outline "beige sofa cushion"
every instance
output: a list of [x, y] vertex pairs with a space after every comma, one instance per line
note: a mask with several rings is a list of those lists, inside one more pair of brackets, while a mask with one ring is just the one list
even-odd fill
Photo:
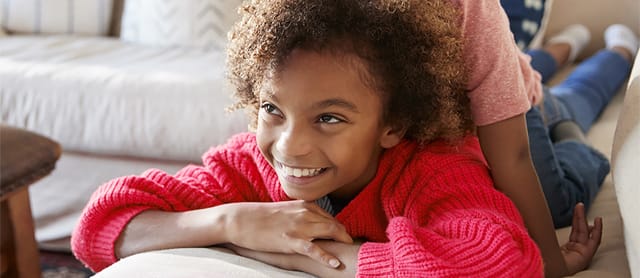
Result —
[[309, 278], [314, 276], [301, 272], [284, 270], [255, 260], [239, 256], [224, 248], [181, 248], [175, 249], [163, 250], [137, 254], [123, 259], [93, 276], [99, 278], [111, 277], [115, 278], [124, 277], [160, 277], [169, 278], [192, 277], [209, 277], [262, 278], [274, 277], [281, 278]]

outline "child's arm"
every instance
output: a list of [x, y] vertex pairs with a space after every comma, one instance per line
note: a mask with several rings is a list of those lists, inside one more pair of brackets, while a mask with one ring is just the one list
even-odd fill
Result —
[[[205, 246], [226, 242], [260, 250], [283, 252], [299, 252], [328, 265], [328, 261], [335, 257], [325, 252], [310, 241], [316, 238], [330, 238], [338, 241], [352, 242], [343, 226], [314, 203], [300, 201], [274, 202], [288, 199], [279, 187], [276, 174], [267, 173], [263, 176], [257, 169], [271, 169], [255, 145], [255, 137], [239, 136], [233, 143], [239, 145], [208, 152], [203, 159], [205, 166], [188, 166], [173, 176], [158, 170], [150, 170], [139, 176], [122, 177], [106, 183], [95, 192], [86, 207], [72, 235], [72, 248], [76, 256], [96, 272], [117, 261], [116, 253], [124, 256], [148, 250], [177, 247], [188, 247]], [[245, 231], [261, 231], [259, 237]]]
[[478, 136], [485, 156], [490, 167], [496, 188], [503, 192], [512, 199], [523, 217], [526, 226], [531, 236], [540, 247], [545, 264], [545, 273], [547, 277], [560, 277], [568, 275], [568, 270], [558, 244], [552, 219], [536, 173], [531, 161], [525, 115], [521, 114], [515, 117], [490, 125], [478, 127]]
[[425, 183], [416, 186], [416, 190], [411, 192], [411, 197], [402, 209], [403, 214], [391, 218], [386, 230], [389, 242], [367, 242], [361, 245], [328, 242], [321, 246], [332, 252], [345, 262], [344, 268], [335, 270], [316, 267], [307, 259], [296, 255], [276, 255], [236, 248], [231, 248], [240, 254], [288, 269], [301, 270], [323, 277], [352, 277], [355, 272], [360, 276], [399, 276], [422, 277], [442, 276], [507, 277], [542, 277], [543, 269], [539, 249], [527, 234], [516, 208], [508, 198], [494, 189], [492, 182], [483, 164], [460, 157], [451, 157], [444, 161], [437, 161], [432, 164], [438, 165], [438, 170], [431, 168], [417, 168], [406, 171], [415, 173], [419, 171], [433, 173], [425, 176], [417, 176], [411, 179]]
[[[339, 260], [344, 263], [338, 268], [328, 268], [324, 265], [312, 260], [307, 256], [303, 256], [295, 254], [283, 254], [257, 251], [239, 247], [232, 245], [225, 245], [225, 247], [234, 250], [237, 254], [264, 262], [285, 269], [303, 271], [319, 277], [353, 277], [357, 275], [358, 253], [362, 244], [361, 243], [349, 244], [327, 240], [315, 241], [323, 249], [337, 256]], [[592, 246], [598, 246], [600, 243], [602, 228], [602, 219], [596, 218], [594, 226], [589, 226], [584, 214], [584, 206], [580, 204], [575, 207], [576, 212], [574, 215], [570, 239], [570, 243], [563, 247], [563, 252], [568, 260], [573, 260], [578, 270], [585, 269], [589, 262], [584, 258], [591, 258], [595, 250]]]
[[153, 210], [143, 212], [132, 219], [116, 241], [115, 250], [117, 257], [121, 258], [146, 251], [186, 247], [201, 247], [229, 243], [253, 250], [261, 250], [271, 252], [298, 253], [317, 261], [324, 267], [337, 267], [340, 261], [330, 262], [335, 257], [311, 242], [309, 239], [324, 238], [346, 243], [352, 242], [344, 227], [315, 203], [296, 200], [276, 203], [264, 202], [253, 203], [249, 202], [230, 203], [208, 208], [182, 212], [169, 212]]
[[414, 273], [416, 277], [428, 277], [445, 273], [449, 276], [464, 276], [472, 274], [476, 277], [521, 277], [525, 276], [538, 277], [543, 274], [543, 265], [538, 247], [527, 233], [517, 209], [507, 197], [496, 191], [485, 165], [466, 155], [443, 154], [429, 159], [430, 168], [421, 167], [407, 170], [407, 174], [422, 170], [424, 176], [417, 175], [414, 180], [424, 183], [416, 186], [400, 215], [390, 219], [386, 231], [389, 241], [380, 243], [368, 242], [361, 246], [358, 256], [358, 273], [364, 275], [375, 273], [388, 273], [393, 274]]
[[[129, 222], [138, 215], [148, 210], [180, 212], [216, 206], [224, 203], [213, 194], [209, 195], [200, 188], [198, 182], [193, 181], [188, 183], [158, 170], [149, 170], [140, 176], [129, 176], [115, 179], [99, 187], [93, 194], [82, 214], [79, 222], [74, 229], [71, 240], [71, 246], [75, 256], [96, 272], [117, 261], [115, 246], [116, 241]], [[180, 172], [190, 173], [194, 176], [203, 176], [207, 173], [200, 167], [188, 166]], [[149, 228], [155, 231], [151, 234], [169, 232], [165, 227], [154, 226]]]
[[220, 205], [214, 207], [182, 212], [171, 212], [155, 210], [148, 210], [141, 213], [130, 220], [116, 241], [114, 249], [117, 258], [122, 258], [146, 251], [185, 247], [209, 246], [227, 242], [225, 222], [228, 205]]
[[[126, 177], [114, 180], [103, 186], [90, 202], [73, 236], [73, 249], [77, 256], [94, 270], [98, 271], [120, 258], [146, 251], [182, 247], [201, 247], [227, 243], [232, 243], [246, 248], [271, 252], [296, 253], [311, 257], [329, 267], [336, 267], [339, 263], [335, 257], [311, 242], [314, 238], [325, 238], [348, 243], [352, 242], [344, 227], [315, 203], [300, 201], [268, 202], [264, 200], [255, 200], [263, 202], [248, 202], [240, 200], [224, 204], [225, 199], [218, 199], [223, 193], [216, 180], [207, 180], [201, 183], [187, 179], [182, 180], [159, 171], [153, 171], [144, 177]], [[192, 167], [193, 176], [210, 176], [204, 168]], [[242, 198], [241, 194], [228, 187], [225, 193], [235, 196], [227, 199]], [[222, 179], [230, 177], [221, 175]]]

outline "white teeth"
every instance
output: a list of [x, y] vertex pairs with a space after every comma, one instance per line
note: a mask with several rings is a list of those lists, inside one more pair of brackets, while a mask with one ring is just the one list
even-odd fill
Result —
[[293, 168], [280, 164], [280, 167], [285, 175], [297, 177], [306, 177], [315, 176], [319, 174], [322, 170], [324, 168], [307, 169], [309, 168]]

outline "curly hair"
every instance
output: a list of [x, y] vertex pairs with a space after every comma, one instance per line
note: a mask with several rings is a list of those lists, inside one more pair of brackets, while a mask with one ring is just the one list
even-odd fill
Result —
[[271, 72], [280, 71], [291, 53], [296, 48], [318, 51], [339, 51], [356, 54], [366, 62], [370, 84], [383, 93], [384, 108], [383, 119], [388, 123], [402, 126], [407, 129], [405, 136], [424, 144], [438, 138], [456, 140], [473, 129], [469, 101], [465, 88], [467, 74], [462, 58], [462, 42], [458, 11], [449, 0], [252, 0], [244, 3], [239, 10], [242, 16], [229, 33], [229, 41], [227, 63], [229, 80], [236, 90], [234, 94], [238, 101], [231, 109], [245, 108], [253, 119], [251, 127], [255, 128], [259, 106], [259, 90]]

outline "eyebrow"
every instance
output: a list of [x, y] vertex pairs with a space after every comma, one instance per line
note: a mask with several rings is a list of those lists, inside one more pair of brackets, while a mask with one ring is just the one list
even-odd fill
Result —
[[312, 107], [315, 109], [320, 109], [327, 108], [333, 106], [338, 106], [357, 113], [359, 112], [356, 106], [352, 103], [343, 99], [337, 98], [331, 98], [333, 99], [328, 99], [318, 103], [315, 103]]
[[[356, 113], [360, 113], [356, 106], [352, 103], [346, 100], [339, 98], [332, 98], [330, 99], [324, 100], [320, 102], [313, 104], [312, 108], [315, 109], [322, 109], [327, 108], [333, 106], [337, 106], [351, 111]], [[266, 96], [264, 95], [262, 96], [272, 99], [277, 102], [278, 98], [273, 94], [267, 94]]]

